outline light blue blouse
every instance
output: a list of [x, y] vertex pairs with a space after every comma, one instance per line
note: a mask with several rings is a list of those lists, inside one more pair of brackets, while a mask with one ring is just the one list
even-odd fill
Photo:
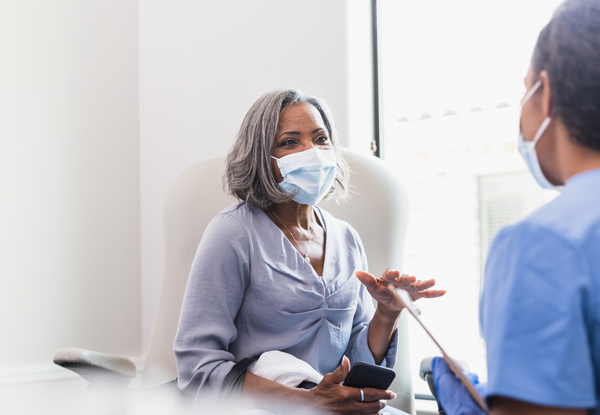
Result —
[[[220, 390], [226, 376], [237, 362], [248, 357], [257, 357], [265, 351], [279, 350], [291, 354], [308, 363], [321, 374], [333, 372], [345, 354], [353, 364], [359, 361], [376, 364], [367, 343], [369, 323], [374, 313], [372, 298], [354, 274], [359, 270], [367, 270], [367, 261], [359, 236], [350, 225], [318, 209], [327, 233], [323, 276], [319, 277], [279, 229], [262, 210], [254, 208], [244, 202], [227, 207], [209, 223], [202, 238], [190, 271], [174, 346], [177, 364], [179, 389], [195, 399], [199, 391]], [[382, 365], [393, 367], [395, 362], [397, 331]]]

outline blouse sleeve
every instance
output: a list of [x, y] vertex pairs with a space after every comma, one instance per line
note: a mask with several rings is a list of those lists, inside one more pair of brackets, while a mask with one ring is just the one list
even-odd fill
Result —
[[234, 321], [241, 305], [245, 289], [248, 285], [250, 276], [250, 241], [245, 229], [238, 220], [228, 214], [220, 214], [211, 221], [207, 227], [200, 243], [192, 265], [183, 301], [174, 347], [178, 376], [178, 386], [183, 393], [195, 399], [200, 391], [221, 390], [225, 378], [235, 364], [234, 357], [229, 351], [229, 345], [238, 337]]
[[[345, 355], [350, 359], [350, 363], [353, 365], [357, 362], [363, 362], [375, 365], [375, 360], [371, 351], [368, 345], [368, 334], [371, 320], [375, 313], [374, 301], [368, 291], [362, 283], [360, 283], [357, 306], [353, 320], [353, 325], [351, 335]], [[398, 338], [398, 332], [395, 330], [387, 353], [380, 365], [391, 368], [395, 366]], [[368, 272], [368, 265], [366, 255], [360, 238], [356, 232], [354, 234], [359, 248], [362, 259], [362, 271]]]

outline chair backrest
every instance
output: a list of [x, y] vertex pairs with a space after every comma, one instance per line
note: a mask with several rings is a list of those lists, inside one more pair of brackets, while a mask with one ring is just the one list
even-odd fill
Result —
[[[165, 250], [165, 271], [160, 299], [154, 323], [144, 371], [143, 387], [155, 387], [177, 377], [173, 345], [181, 306], [189, 272], [197, 247], [207, 224], [219, 211], [236, 201], [222, 191], [221, 178], [224, 171], [225, 156], [221, 155], [198, 163], [182, 173], [172, 186], [166, 198], [164, 218]], [[361, 155], [346, 149], [341, 149], [352, 170], [351, 185], [352, 194], [350, 202], [338, 205], [334, 202], [323, 203], [322, 207], [337, 217], [350, 223], [359, 232], [368, 257], [370, 272], [378, 276], [389, 266], [402, 270], [403, 251], [408, 218], [409, 206], [405, 189], [382, 160], [374, 157]], [[415, 413], [408, 352], [406, 316], [404, 312], [398, 327], [400, 339], [396, 366], [397, 377], [391, 388], [399, 396], [389, 404], [410, 413]]]

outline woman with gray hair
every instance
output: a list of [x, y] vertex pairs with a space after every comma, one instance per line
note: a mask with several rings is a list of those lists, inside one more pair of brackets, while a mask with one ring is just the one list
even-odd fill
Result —
[[[191, 269], [174, 346], [177, 361], [179, 389], [195, 400], [204, 392], [220, 392], [230, 384], [233, 372], [244, 372], [244, 361], [270, 351], [283, 351], [307, 363], [324, 377], [321, 382], [309, 390], [284, 386], [248, 372], [239, 378], [243, 394], [261, 397], [262, 402], [300, 406], [319, 412], [341, 414], [375, 414], [385, 406], [385, 400], [395, 398], [394, 392], [374, 389], [358, 389], [339, 385], [346, 377], [352, 364], [359, 362], [394, 367], [397, 339], [396, 324], [402, 308], [387, 290], [389, 283], [408, 291], [414, 299], [440, 297], [445, 291], [429, 290], [436, 281], [419, 281], [389, 268], [379, 280], [367, 272], [367, 259], [359, 236], [351, 226], [316, 206], [321, 200], [333, 198], [339, 202], [347, 200], [350, 170], [341, 154], [330, 110], [322, 100], [288, 88], [266, 94], [251, 107], [242, 124], [236, 141], [228, 154], [225, 186], [240, 202], [221, 211], [206, 228]], [[379, 302], [376, 310], [371, 298]]]

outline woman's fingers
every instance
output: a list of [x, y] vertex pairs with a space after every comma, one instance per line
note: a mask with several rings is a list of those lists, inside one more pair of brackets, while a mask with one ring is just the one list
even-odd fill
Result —
[[327, 374], [322, 378], [327, 382], [333, 383], [335, 384], [339, 384], [343, 382], [347, 377], [350, 370], [350, 364], [349, 359], [345, 356], [343, 356], [341, 364], [331, 373]]
[[425, 291], [422, 291], [418, 293], [421, 298], [435, 298], [440, 297], [446, 294], [446, 290], [429, 290]]
[[390, 283], [397, 287], [405, 290], [412, 296], [414, 300], [421, 298], [435, 298], [443, 296], [447, 292], [444, 290], [429, 290], [436, 285], [436, 279], [431, 279], [423, 281], [417, 280], [416, 277], [403, 274], [392, 268], [388, 268], [383, 274], [381, 279], [377, 280], [373, 275], [362, 271], [357, 271], [356, 276], [367, 289], [373, 295], [381, 289], [386, 287], [386, 285]]
[[[397, 396], [392, 391], [388, 391], [379, 389], [369, 388], [363, 388], [364, 396], [364, 402], [377, 402], [383, 400], [393, 399]], [[361, 401], [360, 389], [357, 388], [358, 395], [356, 400]]]
[[363, 414], [377, 414], [387, 405], [387, 401], [380, 401], [376, 402], [366, 402], [360, 406], [360, 413]]
[[446, 290], [430, 290], [431, 287], [435, 286], [436, 282], [434, 279], [423, 281], [418, 281], [412, 284], [407, 290], [407, 291], [415, 301], [416, 300], [422, 298], [435, 298], [440, 297], [446, 294]]
[[401, 275], [399, 271], [393, 268], [387, 268], [382, 275], [382, 279], [388, 282], [388, 283], [392, 283], [396, 281], [399, 276]]
[[431, 280], [421, 281], [417, 281], [413, 283], [413, 287], [418, 291], [421, 291], [426, 290], [436, 285], [436, 280], [434, 279], [429, 279]]
[[361, 282], [368, 290], [370, 292], [377, 290], [377, 279], [372, 275], [366, 272], [361, 271], [357, 271], [356, 274], [357, 277]]
[[395, 285], [400, 287], [402, 288], [407, 287], [417, 282], [417, 278], [413, 276], [410, 276], [405, 274], [401, 274], [394, 282]]

